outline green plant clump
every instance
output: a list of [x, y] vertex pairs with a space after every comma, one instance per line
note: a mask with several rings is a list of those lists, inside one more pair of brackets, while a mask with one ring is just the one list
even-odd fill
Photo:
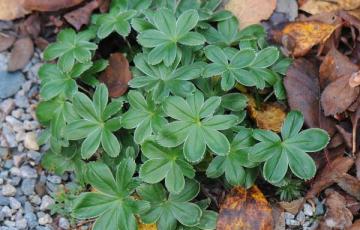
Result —
[[[221, 0], [195, 1], [191, 0], [113, 0], [109, 13], [93, 16], [91, 25], [81, 33], [67, 28], [58, 34], [57, 41], [46, 49], [44, 56], [47, 61], [56, 60], [56, 64], [44, 64], [39, 71], [41, 82], [40, 96], [42, 100], [37, 109], [37, 118], [47, 128], [40, 137], [40, 142], [49, 144], [50, 148], [43, 160], [43, 165], [59, 174], [73, 170], [80, 185], [91, 185], [91, 192], [84, 192], [76, 198], [71, 207], [71, 215], [78, 219], [95, 218], [94, 230], [113, 229], [136, 229], [140, 219], [144, 223], [155, 223], [160, 230], [191, 229], [215, 229], [218, 211], [200, 189], [212, 180], [222, 181], [225, 187], [236, 186], [251, 187], [257, 179], [264, 179], [275, 186], [281, 184], [287, 173], [306, 181], [314, 177], [316, 170], [315, 163], [307, 153], [321, 151], [330, 139], [325, 131], [318, 129], [302, 130], [304, 119], [300, 112], [293, 111], [288, 114], [281, 130], [281, 136], [271, 131], [257, 129], [246, 116], [247, 96], [236, 90], [235, 86], [246, 88], [248, 93], [256, 96], [257, 102], [261, 104], [263, 98], [281, 100], [286, 98], [282, 80], [290, 61], [281, 55], [277, 48], [268, 44], [265, 39], [266, 33], [261, 25], [253, 25], [239, 31], [239, 22], [229, 11], [217, 10]], [[110, 36], [120, 39], [126, 48], [121, 51], [128, 59], [131, 66], [132, 78], [129, 91], [121, 97], [109, 99], [108, 88], [96, 78], [109, 65], [97, 51], [99, 42]]]

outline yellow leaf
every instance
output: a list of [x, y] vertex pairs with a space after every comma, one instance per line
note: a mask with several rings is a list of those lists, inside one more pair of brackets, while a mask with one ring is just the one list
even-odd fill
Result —
[[302, 56], [306, 55], [311, 48], [316, 45], [325, 43], [326, 40], [330, 37], [337, 27], [337, 25], [335, 25], [314, 21], [306, 21], [302, 22], [295, 22], [287, 24], [284, 28], [282, 32], [283, 36], [283, 40], [284, 46], [288, 49], [289, 53], [296, 57]]
[[282, 124], [286, 116], [286, 112], [284, 108], [279, 104], [275, 103], [262, 103], [261, 108], [257, 108], [256, 103], [254, 98], [250, 96], [248, 96], [249, 101], [248, 102], [248, 109], [250, 117], [256, 122], [257, 127], [262, 129], [271, 130], [275, 132], [280, 132]]
[[273, 224], [272, 209], [270, 205], [263, 194], [257, 186], [253, 186], [248, 190], [242, 187], [234, 187], [226, 197], [224, 202], [221, 204], [218, 221], [217, 222], [217, 230], [273, 230]]
[[276, 0], [231, 0], [225, 5], [225, 9], [231, 11], [238, 19], [240, 23], [240, 29], [253, 24], [258, 24], [261, 20], [265, 20], [269, 18], [272, 14], [276, 6]]
[[157, 230], [157, 228], [156, 224], [144, 224], [139, 221], [138, 224], [138, 230]]

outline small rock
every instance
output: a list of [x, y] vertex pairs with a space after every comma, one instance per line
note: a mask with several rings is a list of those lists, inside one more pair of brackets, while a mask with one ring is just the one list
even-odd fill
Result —
[[41, 203], [41, 198], [37, 195], [31, 195], [29, 198], [30, 202], [35, 205], [40, 205]]
[[27, 97], [23, 95], [20, 95], [18, 92], [15, 97], [15, 105], [18, 107], [22, 108], [26, 108], [30, 106], [29, 102]]
[[10, 203], [9, 198], [6, 197], [2, 195], [0, 195], [0, 206], [8, 206]]
[[0, 109], [4, 114], [6, 117], [15, 107], [15, 103], [13, 99], [10, 98], [5, 100], [0, 104]]
[[277, 3], [276, 12], [284, 13], [286, 14], [289, 21], [294, 21], [298, 15], [298, 8], [297, 1], [295, 0], [277, 0]]
[[2, 214], [3, 212], [5, 216], [10, 217], [11, 217], [13, 212], [8, 206], [4, 206], [1, 210]]
[[16, 223], [16, 228], [19, 229], [26, 229], [27, 225], [27, 220], [24, 218], [20, 218], [22, 219], [16, 220], [15, 225]]
[[38, 222], [40, 225], [44, 225], [52, 223], [52, 219], [50, 215], [49, 214], [45, 214], [45, 215], [39, 218]]
[[313, 210], [312, 206], [306, 203], [304, 205], [304, 214], [307, 216], [313, 216], [314, 211]]
[[304, 213], [305, 212], [301, 211], [297, 214], [296, 219], [297, 220], [302, 224], [304, 224], [306, 218]]
[[3, 99], [13, 96], [20, 88], [25, 81], [25, 79], [24, 75], [20, 72], [8, 73], [10, 72], [4, 71], [0, 71], [0, 98], [4, 98]]
[[7, 220], [5, 220], [4, 223], [6, 226], [11, 227], [15, 227], [16, 226], [15, 222]]
[[0, 147], [0, 158], [4, 159], [8, 157], [10, 154], [10, 150], [8, 148], [4, 148]]
[[13, 160], [15, 167], [20, 167], [23, 162], [24, 162], [26, 158], [26, 154], [24, 153], [20, 153], [22, 154], [18, 154], [13, 156]]
[[50, 196], [46, 195], [44, 196], [43, 196], [40, 207], [40, 210], [45, 211], [43, 210], [48, 210], [50, 206], [54, 204], [55, 203], [53, 199]]
[[288, 212], [285, 212], [285, 216], [284, 214], [285, 219], [294, 219], [295, 217], [296, 216]]
[[14, 130], [13, 130], [9, 124], [5, 123], [2, 127], [2, 133], [6, 141], [7, 142], [1, 145], [4, 147], [6, 147], [13, 148], [17, 146], [17, 143]]
[[15, 110], [14, 110], [11, 112], [11, 116], [16, 117], [14, 118], [20, 119], [24, 113], [24, 110], [20, 108]]
[[33, 168], [27, 165], [20, 167], [21, 176], [24, 178], [37, 178], [38, 176], [37, 171]]
[[21, 208], [21, 203], [14, 198], [12, 197], [9, 198], [10, 202], [10, 206], [11, 208], [16, 210]]
[[35, 133], [33, 132], [29, 132], [25, 134], [24, 142], [24, 146], [29, 149], [32, 150], [39, 150], [39, 145], [37, 144], [37, 140], [36, 140], [37, 138]]
[[24, 195], [30, 195], [34, 194], [35, 185], [36, 181], [33, 179], [25, 178], [27, 179], [24, 179], [21, 185], [21, 190], [23, 191]]
[[61, 182], [61, 177], [60, 177], [56, 175], [50, 175], [52, 176], [48, 176], [47, 179], [49, 182], [56, 184], [60, 184]]
[[36, 182], [35, 188], [36, 194], [41, 195], [39, 196], [43, 196], [46, 192], [46, 188], [44, 184], [45, 183], [39, 182], [37, 184]]
[[17, 186], [18, 186], [21, 180], [21, 178], [16, 176], [17, 177], [14, 177], [10, 180], [7, 181], [12, 185], [16, 187]]
[[2, 194], [5, 196], [14, 196], [16, 193], [16, 188], [13, 186], [9, 184], [7, 184], [3, 186], [2, 190]]
[[41, 159], [41, 154], [39, 152], [33, 151], [32, 150], [27, 153], [28, 158], [36, 162], [37, 163], [39, 163]]
[[70, 229], [70, 225], [69, 221], [65, 218], [61, 217], [59, 220], [59, 227], [66, 230]]
[[27, 221], [27, 223], [30, 229], [35, 228], [38, 224], [37, 218], [35, 214], [33, 213], [26, 213], [24, 216], [24, 217]]
[[300, 224], [300, 222], [296, 220], [290, 219], [285, 219], [286, 225], [293, 226], [299, 226]]
[[12, 129], [16, 132], [19, 132], [23, 130], [23, 123], [21, 122], [17, 119], [11, 116], [6, 116], [5, 120], [6, 120], [7, 123], [11, 125]]
[[10, 175], [13, 176], [20, 176], [21, 174], [20, 169], [16, 167], [12, 167], [10, 170]]
[[34, 130], [38, 128], [39, 127], [39, 123], [36, 121], [30, 121], [26, 120], [23, 125], [25, 130]]

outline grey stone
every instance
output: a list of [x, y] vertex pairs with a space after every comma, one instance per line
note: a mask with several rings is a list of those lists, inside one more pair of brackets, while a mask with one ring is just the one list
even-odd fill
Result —
[[304, 214], [307, 216], [313, 216], [314, 212], [314, 211], [311, 205], [306, 203], [304, 205]]
[[14, 110], [11, 112], [11, 116], [16, 117], [14, 118], [20, 119], [24, 113], [24, 110], [20, 108], [15, 110]]
[[26, 120], [26, 122], [25, 120], [23, 126], [25, 130], [34, 130], [38, 128], [39, 127], [39, 123], [36, 121], [30, 121]]
[[9, 184], [7, 184], [3, 186], [2, 190], [2, 194], [5, 196], [14, 196], [16, 193], [16, 188], [13, 186]]
[[37, 140], [36, 133], [34, 132], [29, 132], [25, 134], [24, 143], [24, 145], [27, 149], [32, 150], [39, 150], [39, 146], [37, 142]]
[[36, 183], [35, 179], [31, 179], [28, 178], [24, 179], [21, 185], [21, 190], [23, 191], [24, 195], [30, 195], [34, 194], [35, 184]]
[[25, 77], [24, 76], [21, 72], [17, 72], [11, 73], [4, 71], [0, 71], [0, 98], [4, 98], [3, 99], [13, 96], [20, 88], [25, 81]]
[[11, 227], [15, 227], [16, 226], [15, 222], [7, 220], [5, 220], [4, 223], [6, 226]]
[[28, 158], [36, 162], [37, 163], [39, 163], [41, 159], [41, 153], [34, 151], [30, 150], [27, 154]]
[[41, 198], [37, 195], [31, 195], [29, 198], [30, 202], [35, 205], [40, 205], [41, 203]]
[[21, 208], [21, 203], [19, 201], [12, 197], [9, 198], [10, 202], [10, 206], [11, 208], [16, 210]]
[[25, 218], [21, 218], [23, 219], [16, 220], [15, 225], [16, 223], [16, 228], [19, 229], [26, 229], [27, 227], [27, 220]]
[[50, 196], [46, 195], [42, 197], [41, 205], [40, 206], [40, 210], [45, 211], [43, 210], [48, 210], [52, 204], [53, 205], [55, 203], [54, 201]]
[[22, 165], [26, 158], [26, 154], [24, 153], [20, 153], [22, 154], [17, 154], [13, 156], [13, 160], [15, 167], [20, 167]]
[[6, 160], [4, 166], [4, 168], [9, 169], [13, 166], [13, 161], [11, 160]]
[[24, 178], [37, 178], [38, 176], [38, 175], [35, 169], [27, 165], [20, 167], [21, 176]]
[[4, 179], [0, 177], [0, 184], [1, 186], [4, 182]]
[[14, 177], [10, 180], [9, 181], [10, 184], [16, 187], [17, 186], [20, 184], [21, 178], [16, 176], [17, 177]]
[[285, 212], [284, 217], [286, 219], [294, 219], [295, 217], [296, 216], [288, 212]]
[[2, 195], [0, 195], [0, 206], [8, 206], [10, 203], [9, 198]]
[[38, 222], [40, 225], [44, 225], [52, 223], [52, 219], [50, 215], [48, 214], [43, 215], [45, 216], [39, 217]]
[[13, 212], [8, 206], [4, 206], [1, 210], [2, 214], [3, 212], [6, 217], [11, 217]]
[[18, 132], [23, 131], [24, 127], [23, 129], [23, 123], [14, 117], [10, 116], [6, 116], [5, 121], [9, 124], [11, 125], [12, 129], [16, 132]]
[[2, 133], [6, 141], [6, 145], [5, 145], [1, 147], [6, 147], [13, 148], [17, 146], [17, 143], [14, 130], [11, 128], [9, 124], [5, 123], [2, 128]]
[[294, 21], [295, 19], [298, 15], [298, 8], [297, 1], [295, 0], [277, 0], [277, 3], [276, 12], [285, 13], [290, 21]]
[[20, 176], [21, 175], [20, 170], [20, 169], [16, 167], [12, 167], [10, 170], [10, 175], [13, 176]]
[[9, 148], [4, 148], [0, 147], [0, 158], [4, 159], [8, 157], [10, 154], [10, 152]]
[[35, 210], [34, 209], [30, 202], [26, 201], [24, 205], [24, 212], [27, 213], [31, 213]]
[[28, 99], [26, 96], [18, 94], [16, 94], [15, 99], [15, 105], [18, 107], [22, 108], [26, 108], [30, 106]]
[[296, 220], [290, 219], [285, 219], [285, 221], [286, 225], [293, 226], [299, 226], [300, 224], [300, 222]]
[[26, 213], [24, 216], [24, 217], [27, 221], [27, 223], [30, 229], [31, 228], [35, 228], [38, 224], [37, 218], [35, 214], [33, 213]]
[[48, 181], [54, 184], [60, 184], [61, 182], [61, 177], [60, 177], [56, 175], [50, 175], [52, 176], [48, 176], [47, 179]]
[[59, 227], [66, 230], [70, 229], [70, 222], [65, 218], [61, 217], [59, 220]]
[[7, 99], [2, 102], [1, 102], [0, 106], [0, 110], [4, 113], [5, 116], [9, 114], [10, 114], [10, 113], [15, 107], [15, 101], [13, 99], [9, 98], [10, 99]]

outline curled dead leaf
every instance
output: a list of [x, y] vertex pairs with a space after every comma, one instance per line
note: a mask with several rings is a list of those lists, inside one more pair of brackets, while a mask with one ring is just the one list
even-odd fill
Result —
[[268, 230], [272, 229], [273, 219], [272, 214], [272, 210], [270, 205], [266, 199], [263, 194], [257, 186], [254, 186], [247, 190], [242, 187], [234, 187], [226, 197], [224, 202], [221, 204], [218, 221], [217, 222], [217, 230], [251, 229], [254, 230]]
[[13, 36], [12, 35], [0, 34], [0, 52], [4, 51], [11, 47], [15, 41], [16, 38]]
[[311, 186], [311, 187], [306, 196], [307, 200], [314, 197], [323, 190], [328, 187], [335, 183], [335, 178], [336, 178], [343, 175], [343, 174], [347, 173], [354, 163], [354, 159], [347, 157], [339, 156], [334, 160], [323, 168], [321, 170], [316, 177], [315, 176], [314, 182]]
[[249, 101], [248, 102], [248, 109], [250, 117], [256, 122], [258, 128], [269, 130], [271, 130], [275, 132], [280, 132], [283, 122], [286, 116], [286, 111], [284, 107], [277, 103], [273, 102], [266, 102], [262, 104], [260, 108], [257, 108], [257, 106], [254, 98], [250, 96], [248, 96]]
[[305, 199], [304, 198], [301, 198], [294, 200], [290, 202], [284, 202], [286, 201], [279, 202], [279, 205], [286, 211], [295, 215], [297, 214], [302, 207], [304, 203]]
[[80, 30], [82, 26], [87, 25], [90, 21], [90, 19], [92, 12], [100, 6], [102, 2], [102, 0], [93, 0], [84, 6], [74, 10], [64, 15], [64, 17], [68, 23], [72, 25], [76, 30]]
[[19, 70], [25, 67], [28, 63], [32, 57], [34, 52], [34, 46], [32, 40], [28, 37], [24, 38], [22, 38], [17, 40], [14, 44], [13, 48], [11, 52], [7, 70], [10, 71], [14, 71]]
[[101, 75], [99, 80], [104, 83], [105, 83], [108, 88], [110, 97], [117, 98], [115, 97], [120, 97], [122, 95], [127, 91], [128, 87], [128, 82], [131, 80], [132, 76], [130, 70], [128, 61], [124, 55], [120, 53], [114, 53], [110, 55], [109, 61], [109, 65]]
[[225, 9], [231, 11], [239, 20], [239, 27], [244, 28], [250, 25], [260, 23], [261, 20], [265, 20], [269, 18], [275, 9], [276, 7], [276, 0], [231, 0], [225, 5]]
[[349, 82], [352, 75], [346, 75], [342, 77], [331, 83], [326, 87], [322, 93], [321, 98], [321, 104], [324, 111], [325, 116], [334, 115], [344, 112], [347, 108], [351, 106], [354, 101], [356, 100], [359, 95], [360, 89], [357, 87], [354, 88], [350, 87]]
[[330, 37], [337, 27], [336, 25], [315, 21], [305, 21], [303, 22], [299, 21], [297, 22], [293, 22], [286, 25], [282, 31], [283, 36], [282, 40], [285, 41], [292, 40], [292, 47], [287, 47], [289, 46], [286, 41], [284, 45], [288, 50], [288, 51], [292, 56], [297, 57], [303, 56], [307, 54], [311, 49], [314, 45], [323, 44]]
[[350, 88], [351, 87], [353, 88], [359, 86], [360, 84], [360, 71], [353, 73], [350, 78], [349, 81]]
[[335, 178], [335, 181], [339, 187], [340, 187], [349, 194], [356, 198], [358, 200], [360, 200], [360, 181], [356, 178], [348, 174], [344, 174], [344, 175]]
[[326, 226], [333, 229], [344, 229], [351, 226], [352, 224], [353, 216], [351, 212], [346, 206], [346, 201], [344, 197], [337, 192], [331, 189], [327, 189], [325, 192], [326, 195], [326, 199], [325, 204], [327, 208], [323, 221], [325, 225]]

